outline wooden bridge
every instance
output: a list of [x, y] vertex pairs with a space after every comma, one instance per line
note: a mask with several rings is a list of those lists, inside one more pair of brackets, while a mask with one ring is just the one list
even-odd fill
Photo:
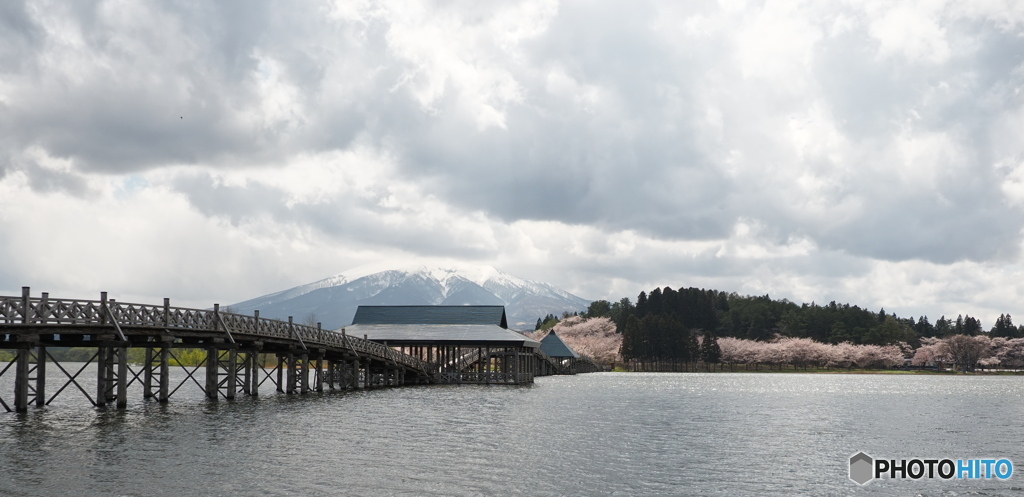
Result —
[[[25, 286], [20, 297], [0, 297], [0, 350], [13, 350], [14, 358], [5, 365], [0, 361], [0, 379], [14, 368], [14, 399], [0, 395], [0, 406], [7, 411], [25, 412], [31, 404], [41, 407], [49, 404], [60, 394], [73, 386], [95, 406], [127, 407], [128, 386], [141, 382], [144, 397], [167, 403], [171, 396], [191, 380], [210, 399], [233, 399], [239, 394], [258, 397], [260, 388], [269, 381], [279, 393], [300, 394], [327, 389], [353, 389], [460, 381], [442, 370], [440, 363], [427, 361], [376, 342], [312, 326], [260, 317], [257, 310], [252, 317], [222, 311], [217, 304], [210, 310], [172, 307], [166, 298], [161, 306], [118, 302], [102, 293], [99, 300], [51, 299], [46, 292], [35, 298]], [[90, 359], [75, 372], [67, 370], [47, 349], [57, 347], [85, 347], [94, 351]], [[172, 386], [170, 368], [179, 363], [174, 350], [203, 349], [206, 355], [201, 365], [183, 368], [187, 376]], [[528, 378], [531, 383], [533, 376], [576, 373], [538, 351]], [[66, 381], [50, 394], [46, 382], [48, 365], [58, 368]], [[95, 383], [91, 385], [79, 377], [92, 364], [97, 365]], [[142, 361], [129, 361], [129, 350], [142, 349]], [[581, 366], [579, 372], [598, 370], [592, 362]], [[268, 357], [277, 362], [268, 368], [265, 363]]]

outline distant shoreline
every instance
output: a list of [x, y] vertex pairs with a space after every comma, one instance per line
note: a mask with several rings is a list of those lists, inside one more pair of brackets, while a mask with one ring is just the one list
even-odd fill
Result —
[[850, 370], [828, 369], [809, 369], [805, 370], [799, 369], [765, 369], [753, 370], [739, 369], [735, 370], [727, 369], [718, 369], [711, 371], [701, 369], [689, 371], [631, 371], [620, 367], [607, 372], [638, 373], [678, 373], [682, 374], [691, 373], [721, 373], [732, 374], [739, 373], [762, 374], [835, 374], [858, 375], [929, 375], [952, 376], [1019, 376], [1024, 375], [1024, 371], [976, 371], [966, 372], [947, 370], [938, 371], [934, 370], [868, 370], [856, 369]]

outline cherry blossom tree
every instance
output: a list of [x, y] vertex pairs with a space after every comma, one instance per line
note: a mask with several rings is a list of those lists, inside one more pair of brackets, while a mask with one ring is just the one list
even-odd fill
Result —
[[[611, 365], [622, 361], [619, 351], [622, 343], [622, 335], [616, 332], [616, 324], [608, 317], [600, 317], [587, 319], [577, 316], [571, 316], [564, 319], [557, 324], [552, 329], [567, 345], [579, 354], [589, 357], [599, 364]], [[550, 331], [540, 330], [527, 335], [539, 341]]]
[[979, 360], [989, 356], [991, 345], [991, 340], [986, 336], [953, 335], [945, 339], [943, 342], [955, 365], [962, 371], [972, 371], [975, 367]]

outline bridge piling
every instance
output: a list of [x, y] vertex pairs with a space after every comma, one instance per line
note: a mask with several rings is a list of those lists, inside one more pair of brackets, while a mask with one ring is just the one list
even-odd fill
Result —
[[41, 407], [45, 406], [46, 398], [45, 394], [46, 390], [46, 347], [40, 343], [36, 349], [35, 358], [36, 360], [34, 369], [36, 382], [35, 391], [35, 403], [37, 407]]
[[16, 412], [27, 412], [29, 403], [29, 367], [30, 349], [26, 347], [17, 349], [15, 370], [16, 376], [14, 405]]
[[238, 361], [237, 351], [234, 347], [228, 350], [227, 370], [228, 372], [226, 390], [226, 398], [229, 400], [234, 400], [237, 389], [238, 367], [237, 363]]
[[95, 401], [96, 406], [101, 407], [105, 406], [107, 402], [107, 360], [107, 356], [110, 348], [100, 345], [97, 350], [97, 355], [96, 357], [98, 370], [97, 375], [97, 384], [96, 382], [97, 393]]
[[[170, 341], [162, 341], [155, 345], [145, 346], [145, 355], [143, 369], [143, 395], [144, 399], [154, 398], [161, 403], [167, 403], [169, 394], [169, 371]], [[154, 385], [157, 390], [154, 394]]]
[[218, 396], [218, 356], [219, 350], [215, 347], [211, 346], [206, 348], [205, 371], [205, 386], [204, 388], [207, 399], [213, 400], [217, 400]]
[[117, 373], [116, 408], [124, 410], [127, 406], [127, 386], [128, 382], [127, 361], [128, 350], [127, 345], [121, 345], [117, 350]]
[[298, 378], [299, 391], [302, 396], [309, 392], [309, 356], [306, 352], [298, 355], [299, 368], [296, 371]]
[[315, 389], [318, 393], [322, 393], [323, 389], [322, 360], [322, 353], [318, 353], [318, 354], [315, 360], [314, 371], [314, 385]]
[[297, 375], [295, 370], [296, 364], [296, 359], [294, 353], [288, 352], [285, 357], [285, 365], [286, 369], [285, 374], [286, 376], [285, 393], [289, 395], [295, 394], [297, 390]]

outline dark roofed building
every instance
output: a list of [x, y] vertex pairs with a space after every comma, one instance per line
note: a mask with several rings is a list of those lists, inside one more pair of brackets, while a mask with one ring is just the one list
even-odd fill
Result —
[[541, 343], [517, 332], [508, 329], [504, 306], [414, 306], [360, 306], [357, 310], [352, 325], [345, 329], [348, 334], [359, 336], [400, 349], [404, 353], [438, 364], [437, 380], [444, 383], [532, 383], [536, 357], [534, 352], [541, 347]]
[[572, 349], [552, 330], [541, 340], [541, 351], [553, 358], [580, 358], [579, 354]]
[[571, 374], [575, 371], [575, 365], [581, 356], [570, 347], [552, 330], [541, 340], [541, 346], [539, 350], [553, 359], [567, 372]]
[[495, 305], [451, 306], [405, 305], [403, 306], [359, 306], [353, 319], [353, 325], [362, 324], [410, 324], [433, 325], [496, 325], [507, 330], [507, 320], [504, 307]]

